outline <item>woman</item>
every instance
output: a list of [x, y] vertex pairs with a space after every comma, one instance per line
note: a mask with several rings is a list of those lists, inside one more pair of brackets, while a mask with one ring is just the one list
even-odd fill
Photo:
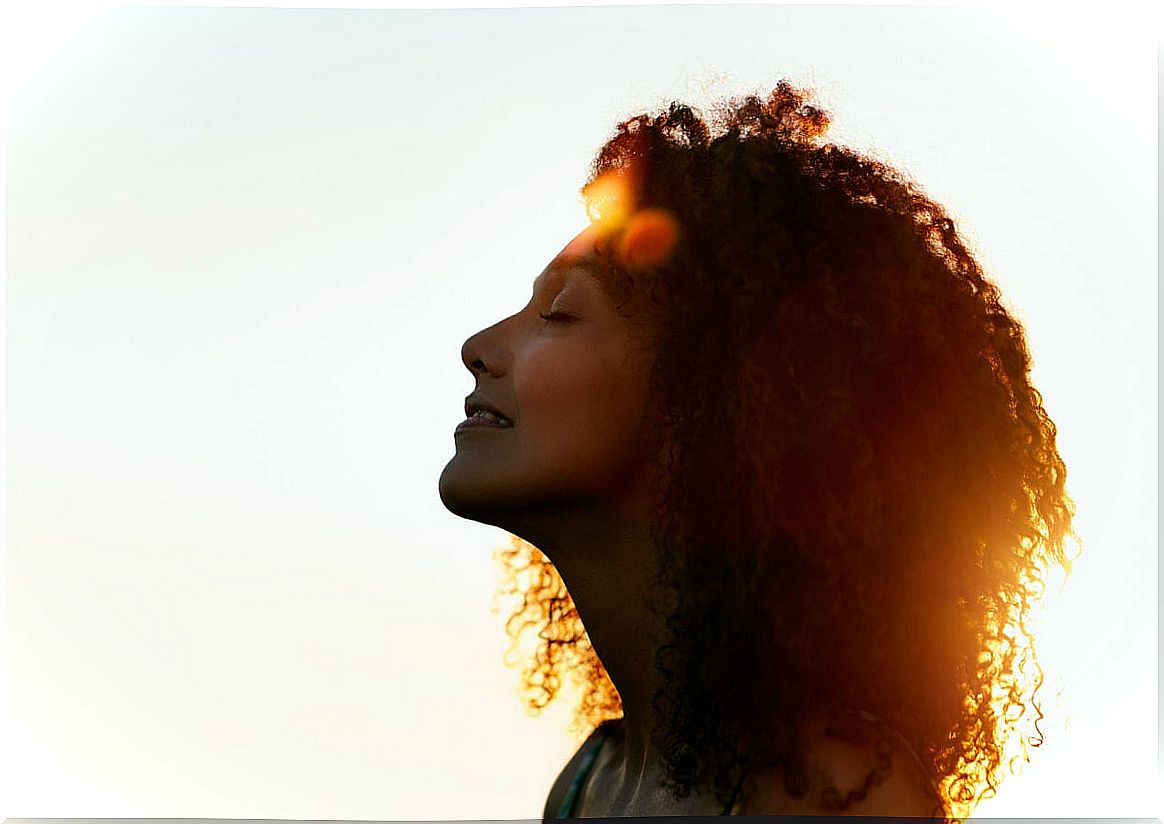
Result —
[[521, 603], [507, 625], [516, 646], [524, 628], [537, 628], [541, 645], [523, 676], [535, 711], [554, 698], [567, 671], [583, 688], [574, 728], [593, 730], [548, 794], [545, 817], [792, 813], [963, 817], [998, 784], [1010, 754], [1038, 744], [1035, 692], [1042, 677], [1024, 621], [1051, 562], [1071, 568], [1063, 547], [1074, 514], [1051, 422], [1028, 378], [1030, 360], [1023, 334], [942, 209], [899, 172], [842, 148], [819, 144], [829, 117], [784, 81], [766, 100], [746, 96], [706, 120], [685, 104], [625, 121], [599, 152], [584, 190], [592, 222], [543, 270], [524, 309], [467, 339], [461, 356], [476, 380], [439, 493], [450, 512], [510, 531], [514, 545], [499, 554]]

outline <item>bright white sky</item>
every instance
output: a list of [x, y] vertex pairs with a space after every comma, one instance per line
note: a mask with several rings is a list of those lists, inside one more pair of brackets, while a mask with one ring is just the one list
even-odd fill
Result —
[[267, 8], [123, 8], [74, 3], [24, 4], [7, 11], [7, 718], [2, 815], [13, 817], [212, 817], [334, 819], [535, 819], [551, 781], [575, 745], [565, 732], [570, 704], [529, 719], [513, 696], [517, 675], [500, 664], [507, 639], [489, 608], [496, 575], [489, 555], [505, 534], [447, 514], [435, 492], [472, 379], [458, 359], [464, 337], [524, 305], [532, 279], [586, 220], [577, 192], [592, 156], [620, 118], [679, 99], [696, 104], [729, 94], [770, 90], [781, 77], [814, 86], [836, 120], [830, 139], [872, 151], [909, 172], [951, 210], [1028, 328], [1036, 382], [1058, 427], [1086, 550], [1070, 580], [1051, 589], [1039, 624], [1046, 744], [979, 816], [1161, 817], [1157, 739], [1157, 22], [1116, 3], [1104, 14], [865, 6], [649, 6], [397, 11]]

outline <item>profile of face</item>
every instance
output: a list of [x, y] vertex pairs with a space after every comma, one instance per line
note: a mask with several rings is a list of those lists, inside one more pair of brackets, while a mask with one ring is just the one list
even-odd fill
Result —
[[[456, 452], [439, 477], [441, 502], [454, 514], [511, 530], [531, 513], [552, 513], [564, 507], [610, 507], [612, 511], [633, 513], [641, 504], [648, 464], [643, 443], [651, 354], [631, 313], [615, 305], [597, 277], [603, 265], [596, 251], [600, 231], [593, 224], [574, 238], [534, 281], [531, 300], [520, 311], [471, 336], [462, 346], [462, 360], [475, 378], [475, 389], [466, 401], [466, 418], [454, 432]], [[472, 416], [476, 400], [505, 418], [501, 425]]]

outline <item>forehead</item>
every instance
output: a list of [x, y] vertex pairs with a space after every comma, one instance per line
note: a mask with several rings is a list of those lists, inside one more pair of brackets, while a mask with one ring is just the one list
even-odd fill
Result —
[[533, 286], [535, 291], [549, 280], [554, 279], [566, 274], [577, 273], [585, 280], [591, 281], [600, 286], [604, 284], [605, 267], [599, 256], [599, 244], [601, 239], [594, 227], [589, 227], [574, 238], [549, 264], [535, 280]]
[[588, 261], [580, 260], [565, 262], [555, 259], [546, 268], [534, 281], [533, 288], [535, 292], [549, 282], [571, 274], [577, 275], [581, 280], [590, 282], [599, 286], [604, 285], [602, 266], [596, 261]]

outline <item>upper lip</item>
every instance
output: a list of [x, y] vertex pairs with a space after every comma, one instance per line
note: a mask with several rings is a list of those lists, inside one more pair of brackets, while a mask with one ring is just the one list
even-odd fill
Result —
[[465, 399], [465, 406], [464, 406], [466, 417], [470, 417], [478, 410], [484, 410], [489, 412], [508, 423], [512, 423], [508, 417], [496, 407], [489, 403], [476, 394], [472, 394]]

